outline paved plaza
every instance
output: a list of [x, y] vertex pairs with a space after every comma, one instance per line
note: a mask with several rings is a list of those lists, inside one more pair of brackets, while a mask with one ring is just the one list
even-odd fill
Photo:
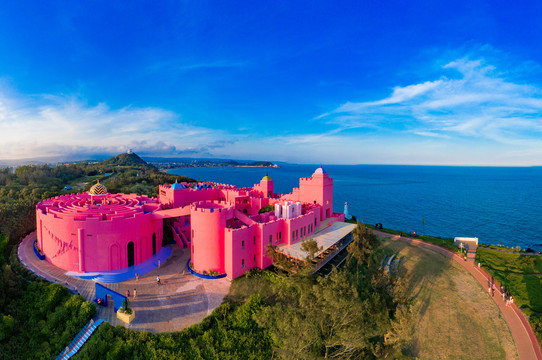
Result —
[[[208, 280], [191, 275], [186, 267], [190, 254], [190, 249], [180, 249], [176, 244], [167, 245], [172, 251], [171, 256], [159, 267], [135, 279], [114, 283], [102, 284], [110, 289], [124, 295], [130, 290], [130, 307], [135, 311], [136, 317], [130, 324], [126, 324], [116, 318], [111, 300], [107, 307], [97, 306], [97, 315], [114, 326], [123, 325], [130, 329], [147, 331], [155, 333], [177, 331], [199, 322], [221, 304], [230, 287], [230, 282], [227, 278]], [[67, 276], [65, 271], [44, 260], [39, 260], [33, 251], [33, 243], [36, 238], [36, 234], [32, 233], [23, 240], [18, 249], [19, 258], [24, 265], [38, 275], [49, 281], [59, 283], [74, 291], [78, 291], [87, 301], [93, 301], [95, 297], [95, 281]], [[137, 289], [137, 299], [133, 297], [133, 289]], [[161, 280], [161, 285], [157, 284], [157, 275]]]

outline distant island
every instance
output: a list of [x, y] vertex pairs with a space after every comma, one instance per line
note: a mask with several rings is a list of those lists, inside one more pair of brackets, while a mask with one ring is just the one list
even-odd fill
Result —
[[272, 167], [277, 168], [280, 166], [268, 161], [255, 161], [235, 160], [213, 159], [176, 158], [145, 157], [144, 159], [149, 163], [153, 165], [160, 170], [164, 170], [176, 168], [185, 168], [208, 167]]

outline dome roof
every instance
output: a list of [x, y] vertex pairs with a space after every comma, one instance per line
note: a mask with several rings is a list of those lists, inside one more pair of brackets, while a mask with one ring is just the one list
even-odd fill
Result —
[[271, 181], [272, 181], [272, 179], [266, 172], [266, 174], [262, 179], [262, 180]]
[[108, 192], [106, 187], [102, 184], [101, 185], [98, 179], [98, 182], [90, 188], [89, 193], [92, 195], [100, 195], [107, 194]]
[[184, 187], [184, 186], [180, 184], [176, 181], [175, 183], [171, 185], [171, 189], [177, 190], [175, 189], [183, 189]]
[[327, 173], [322, 167], [321, 165], [320, 167], [315, 170], [314, 174], [325, 174]]

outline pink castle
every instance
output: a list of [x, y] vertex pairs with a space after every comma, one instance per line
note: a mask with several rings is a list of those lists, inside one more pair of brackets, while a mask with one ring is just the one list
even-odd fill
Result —
[[[98, 183], [87, 193], [60, 196], [40, 202], [37, 206], [37, 244], [49, 262], [65, 270], [83, 273], [116, 270], [139, 264], [153, 256], [162, 246], [164, 227], [171, 229], [176, 243], [183, 248], [190, 248], [192, 269], [199, 273], [219, 273], [233, 279], [254, 268], [264, 269], [273, 263], [267, 255], [267, 245], [274, 245], [278, 251], [294, 259], [303, 260], [306, 255], [301, 249], [301, 244], [305, 239], [314, 238], [322, 250], [315, 255], [321, 259], [344, 248], [350, 242], [353, 225], [344, 223], [344, 214], [333, 213], [333, 180], [320, 166], [311, 177], [300, 179], [299, 188], [294, 188], [291, 193], [280, 196], [274, 193], [274, 181], [267, 175], [257, 184], [250, 188], [240, 188], [230, 185], [211, 183], [177, 183], [159, 186], [159, 199], [131, 194], [109, 194], [104, 185]], [[259, 209], [272, 205], [272, 210], [259, 214]]]

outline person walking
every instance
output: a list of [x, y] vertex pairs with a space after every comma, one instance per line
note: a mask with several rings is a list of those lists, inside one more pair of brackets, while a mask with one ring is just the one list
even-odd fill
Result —
[[161, 285], [160, 277], [158, 274], [157, 279], [157, 285]]
[[126, 292], [126, 297], [129, 298], [130, 297], [130, 293], [128, 289]]
[[139, 280], [139, 274], [138, 273], [134, 274], [136, 275], [136, 281]]
[[136, 288], [134, 288], [133, 295], [133, 299], [136, 299], [137, 297], [137, 293]]

